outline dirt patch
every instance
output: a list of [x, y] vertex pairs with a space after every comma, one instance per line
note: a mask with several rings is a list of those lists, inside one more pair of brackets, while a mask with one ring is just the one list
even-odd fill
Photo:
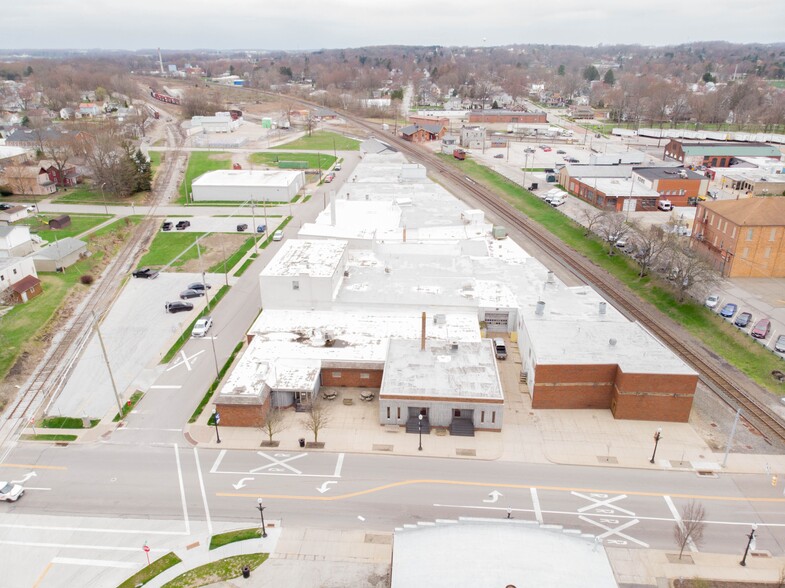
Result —
[[214, 265], [230, 257], [245, 241], [250, 235], [241, 235], [217, 233], [213, 233], [203, 238], [200, 242], [201, 252], [201, 262], [199, 258], [189, 260], [175, 269], [179, 272], [196, 273], [200, 273], [207, 270]]
[[233, 157], [231, 153], [214, 153], [216, 154], [212, 154], [208, 155], [208, 159], [211, 160], [229, 160]]
[[747, 582], [730, 581], [710, 580], [696, 578], [692, 579], [675, 579], [672, 584], [673, 588], [770, 588], [783, 586], [779, 583]]

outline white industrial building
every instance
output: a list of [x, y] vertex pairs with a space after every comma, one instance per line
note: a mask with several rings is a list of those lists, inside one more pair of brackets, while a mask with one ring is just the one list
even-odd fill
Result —
[[198, 201], [221, 201], [244, 202], [248, 201], [263, 202], [290, 202], [305, 184], [305, 177], [302, 171], [280, 170], [218, 170], [208, 172], [202, 175], [192, 183], [193, 200]]
[[212, 116], [193, 116], [191, 119], [191, 129], [196, 132], [215, 133], [229, 133], [235, 131], [243, 122], [242, 117], [237, 118], [233, 118], [229, 112], [217, 112]]

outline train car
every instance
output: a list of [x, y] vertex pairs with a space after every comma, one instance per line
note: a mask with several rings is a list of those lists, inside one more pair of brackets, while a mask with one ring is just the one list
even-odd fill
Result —
[[232, 108], [229, 112], [232, 120], [237, 120], [241, 118], [242, 118], [243, 114], [241, 110], [233, 109]]
[[175, 105], [180, 105], [181, 103], [180, 99], [161, 93], [151, 90], [151, 97], [162, 102]]

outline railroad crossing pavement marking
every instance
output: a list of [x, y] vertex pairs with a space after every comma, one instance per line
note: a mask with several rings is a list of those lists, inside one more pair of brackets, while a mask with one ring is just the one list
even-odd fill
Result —
[[184, 350], [180, 350], [180, 358], [169, 366], [166, 371], [170, 371], [185, 364], [187, 371], [192, 371], [191, 363], [195, 363], [196, 358], [200, 355], [205, 352], [205, 350], [201, 350], [197, 352], [190, 356], [186, 356]]
[[[276, 454], [275, 456], [271, 456], [264, 452], [258, 451], [257, 454], [269, 460], [271, 462], [257, 468], [250, 470], [250, 473], [257, 474], [263, 470], [267, 470], [273, 472], [283, 472], [283, 468], [287, 469], [297, 475], [302, 475], [303, 472], [293, 467], [286, 462], [288, 462], [307, 456], [307, 453], [295, 454], [296, 455], [280, 454]], [[282, 466], [280, 467], [271, 467], [273, 466]]]
[[[596, 521], [580, 514], [578, 518], [583, 521], [601, 528], [607, 531], [597, 536], [598, 539], [602, 540], [615, 535], [624, 539], [618, 540], [610, 539], [604, 543], [608, 544], [621, 545], [626, 545], [628, 540], [640, 545], [645, 548], [649, 548], [649, 544], [620, 532], [640, 522], [637, 518], [612, 528], [602, 522]], [[609, 522], [615, 519], [608, 519]]]
[[[634, 512], [622, 508], [611, 503], [628, 497], [624, 494], [609, 498], [607, 494], [601, 493], [592, 493], [588, 496], [579, 492], [571, 491], [572, 495], [586, 499], [592, 503], [579, 508], [577, 512], [582, 513], [594, 509], [600, 514], [615, 514], [615, 511], [623, 512], [634, 517]], [[606, 508], [599, 508], [601, 507], [608, 507]]]
[[[292, 466], [290, 462], [308, 456], [308, 453], [296, 453], [282, 452], [271, 455], [260, 451], [256, 453], [270, 461], [258, 467], [244, 471], [224, 470], [219, 469], [227, 450], [222, 450], [219, 454], [210, 470], [210, 474], [226, 474], [236, 476], [254, 476], [258, 475], [267, 476], [315, 477], [322, 478], [340, 478], [345, 456], [344, 452], [337, 455], [335, 468], [333, 473], [306, 473]], [[233, 484], [237, 490], [244, 486], [243, 480], [252, 478], [242, 478], [238, 486]]]
[[[399, 487], [414, 485], [448, 485], [489, 488], [532, 489], [551, 491], [611, 494], [623, 494], [627, 496], [655, 497], [660, 498], [667, 494], [648, 491], [619, 491], [584, 488], [574, 488], [554, 486], [542, 486], [521, 484], [480, 482], [453, 480], [414, 479], [395, 482], [341, 495], [323, 496], [289, 495], [233, 493], [219, 492], [215, 495], [221, 497], [285, 499], [292, 500], [315, 500], [328, 501], [343, 500]], [[697, 495], [670, 493], [669, 496], [677, 498], [725, 502], [776, 503], [785, 503], [785, 498]], [[248, 472], [215, 472], [220, 473], [245, 474]], [[303, 474], [304, 476], [327, 477], [310, 474]], [[785, 526], [784, 524], [769, 526]]]

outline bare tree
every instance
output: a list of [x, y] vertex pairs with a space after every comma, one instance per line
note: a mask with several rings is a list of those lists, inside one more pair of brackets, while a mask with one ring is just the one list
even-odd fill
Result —
[[261, 428], [267, 436], [270, 444], [272, 446], [274, 436], [286, 429], [285, 415], [281, 409], [277, 407], [271, 407], [268, 411], [264, 422]]
[[678, 295], [679, 303], [684, 300], [689, 289], [695, 287], [709, 287], [719, 279], [719, 274], [711, 261], [703, 252], [690, 248], [688, 243], [681, 243], [674, 239], [669, 240], [670, 266], [669, 278], [674, 282], [674, 287]]
[[637, 248], [633, 255], [640, 267], [639, 276], [641, 279], [648, 274], [651, 269], [661, 260], [664, 251], [669, 247], [668, 236], [661, 228], [654, 226], [649, 226], [648, 228], [635, 230], [635, 240]]
[[589, 236], [596, 226], [604, 222], [607, 215], [607, 211], [602, 210], [591, 207], [587, 207], [582, 209], [580, 216], [583, 225], [585, 229], [584, 236]]
[[598, 233], [608, 245], [609, 249], [608, 254], [613, 256], [615, 243], [627, 235], [631, 231], [631, 226], [626, 222], [624, 214], [616, 212], [604, 215], [602, 222], [598, 224]]
[[681, 520], [676, 521], [673, 532], [674, 539], [679, 547], [679, 559], [681, 559], [684, 550], [687, 544], [691, 542], [697, 547], [702, 542], [705, 525], [705, 511], [702, 504], [691, 500], [682, 508], [681, 515]]
[[330, 419], [329, 411], [317, 400], [315, 400], [309, 412], [303, 422], [303, 426], [314, 435], [314, 443], [318, 442], [318, 433], [329, 423]]

